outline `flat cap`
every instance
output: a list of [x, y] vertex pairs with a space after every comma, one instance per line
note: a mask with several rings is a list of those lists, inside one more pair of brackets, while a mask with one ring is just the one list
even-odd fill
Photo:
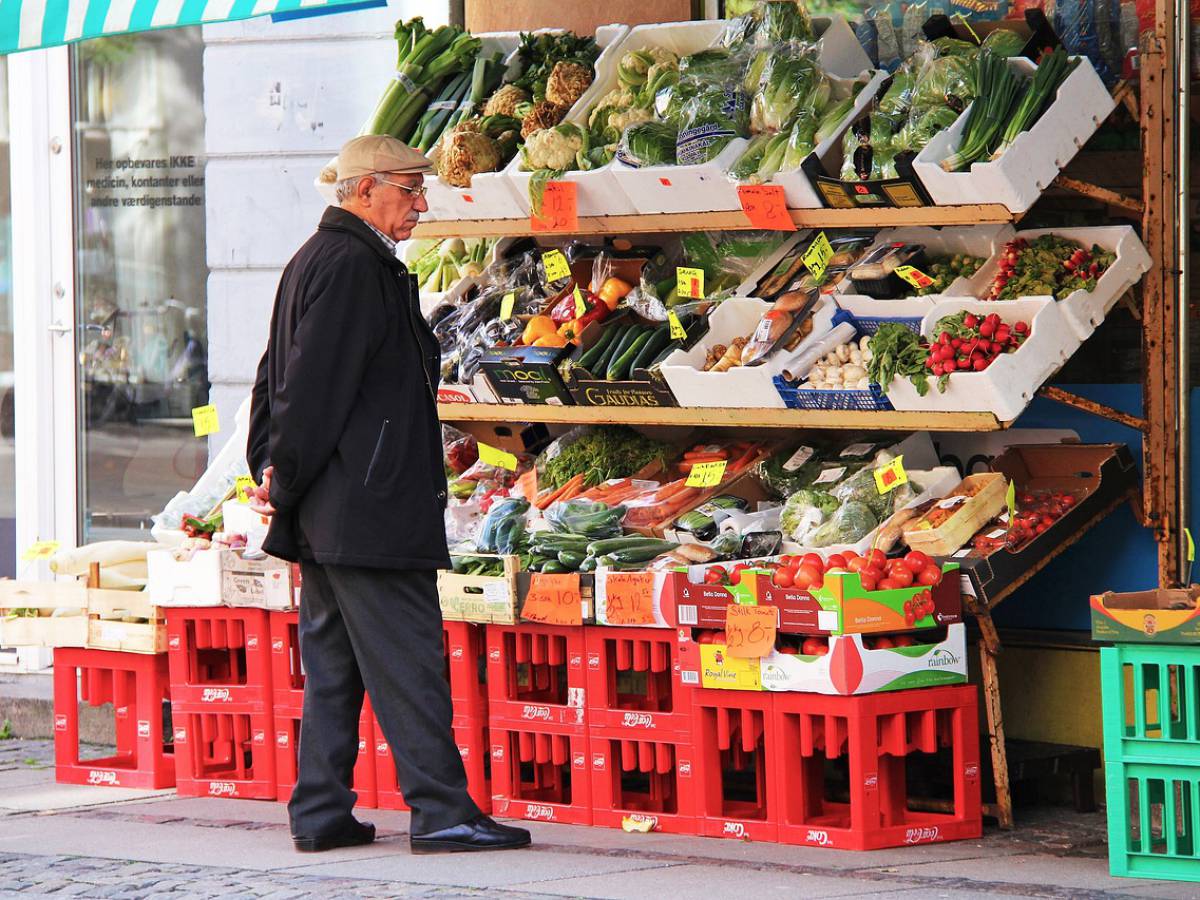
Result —
[[394, 137], [383, 135], [363, 135], [348, 141], [341, 149], [336, 163], [338, 181], [376, 173], [385, 174], [423, 174], [435, 171], [435, 165], [428, 157]]

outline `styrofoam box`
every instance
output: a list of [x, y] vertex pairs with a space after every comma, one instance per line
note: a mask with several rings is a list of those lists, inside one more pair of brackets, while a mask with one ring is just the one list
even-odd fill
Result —
[[183, 561], [176, 560], [172, 550], [152, 550], [147, 553], [148, 580], [147, 589], [151, 602], [159, 607], [210, 607], [223, 605], [221, 550], [199, 550], [189, 560]]
[[[896, 242], [923, 244], [931, 256], [966, 254], [992, 261], [1015, 234], [1013, 227], [1006, 225], [982, 225], [944, 229], [918, 226], [881, 230], [865, 256], [877, 247]], [[957, 278], [940, 294], [892, 299], [880, 299], [854, 293], [854, 283], [848, 276], [840, 282], [836, 299], [839, 306], [859, 318], [919, 318], [948, 296], [981, 297], [992, 278], [985, 273], [989, 266], [986, 261], [971, 278]]]
[[932, 339], [938, 319], [966, 310], [982, 317], [997, 312], [1007, 324], [1022, 320], [1031, 323], [1030, 336], [1015, 353], [1001, 355], [985, 371], [956, 373], [949, 377], [945, 392], [939, 392], [936, 378], [929, 376], [929, 391], [922, 398], [907, 378], [897, 376], [887, 388], [887, 394], [897, 411], [964, 411], [991, 412], [1002, 421], [1012, 421], [1023, 411], [1037, 390], [1080, 345], [1081, 341], [1064, 317], [1053, 297], [1036, 297], [1010, 301], [1000, 305], [990, 301], [947, 298], [926, 313], [922, 323], [922, 334]]
[[[1102, 275], [1093, 291], [1078, 290], [1058, 302], [1059, 309], [1081, 340], [1088, 339], [1122, 295], [1140, 280], [1143, 274], [1149, 270], [1151, 262], [1149, 255], [1131, 226], [1101, 226], [1095, 227], [1038, 229], [1015, 232], [1014, 236], [1030, 240], [1043, 235], [1049, 234], [1076, 241], [1089, 250], [1094, 244], [1115, 253], [1117, 258]], [[987, 291], [998, 267], [1002, 243], [990, 261], [982, 267], [977, 275], [982, 281], [978, 295], [983, 296]]]
[[[527, 186], [518, 185], [511, 177], [510, 169], [473, 175], [470, 188], [457, 188], [446, 184], [436, 177], [427, 179], [430, 189], [427, 195], [430, 211], [425, 217], [433, 222], [442, 220], [523, 218], [529, 214]], [[569, 110], [566, 118], [582, 115], [583, 104], [592, 96], [603, 67], [608, 67], [615, 49], [630, 29], [624, 25], [606, 25], [598, 28], [595, 37], [601, 52], [594, 65], [596, 75], [591, 86]], [[517, 51], [520, 40], [520, 32], [494, 36], [512, 44], [506, 60], [508, 68], [505, 80], [514, 77], [519, 70]], [[542, 29], [535, 33], [556, 32], [562, 29]], [[430, 155], [435, 159], [439, 148], [435, 147]], [[520, 159], [519, 152], [512, 162]], [[587, 215], [580, 207], [578, 213]]]
[[[458, 289], [461, 284], [474, 276], [464, 276], [447, 291], [437, 292], [421, 290], [420, 302], [422, 314], [428, 317], [429, 313], [443, 302], [453, 302], [455, 298], [463, 294]], [[414, 263], [420, 258], [431, 243], [440, 243], [424, 239], [409, 239], [397, 245], [396, 254], [410, 271]], [[512, 244], [515, 239], [507, 237], [501, 239], [490, 247], [481, 265], [484, 270], [494, 262], [497, 254]]]
[[[528, 204], [522, 211], [517, 191], [502, 171], [475, 175], [470, 188], [456, 188], [443, 183], [434, 174], [426, 177], [428, 212], [422, 216], [427, 221], [499, 218], [520, 218], [528, 214]], [[505, 83], [519, 71], [517, 51], [522, 33], [514, 31], [475, 35], [481, 40], [480, 56], [490, 56], [499, 51], [505, 55], [506, 68]], [[598, 82], [601, 64], [629, 30], [626, 25], [608, 25], [597, 28], [596, 39], [602, 51], [595, 65]], [[334, 184], [320, 181], [319, 173], [313, 184], [327, 204], [336, 205]], [[588, 99], [591, 87], [572, 108], [572, 112]], [[541, 29], [533, 33], [556, 32], [562, 29]], [[429, 155], [435, 159], [439, 148], [435, 146]]]
[[[730, 298], [722, 302], [710, 316], [708, 333], [702, 341], [689, 350], [675, 350], [661, 364], [661, 372], [681, 407], [756, 408], [784, 408], [785, 404], [772, 383], [785, 354], [778, 353], [761, 366], [738, 366], [724, 372], [702, 371], [709, 347], [718, 344], [728, 345], [735, 337], [748, 337], [753, 333], [763, 315], [774, 305], [755, 298]], [[836, 305], [825, 298], [813, 313], [813, 330], [798, 347], [795, 353], [830, 330]]]
[[[620, 187], [641, 214], [735, 210], [741, 208], [736, 185], [726, 174], [749, 142], [744, 139], [735, 139], [715, 158], [706, 163], [691, 166], [669, 165], [634, 168], [615, 159], [610, 165]], [[655, 46], [662, 47], [682, 57], [709, 48], [727, 25], [723, 20], [636, 25], [617, 49], [617, 61], [627, 53]], [[814, 30], [820, 35], [819, 63], [827, 74], [841, 78], [854, 79], [871, 68], [870, 61], [845, 19], [836, 17], [813, 19]], [[603, 94], [617, 86], [615, 66], [611, 78]]]
[[[1027, 211], [1114, 109], [1116, 104], [1088, 59], [1072, 57], [1077, 65], [1059, 88], [1054, 101], [1028, 131], [1023, 131], [996, 161], [977, 162], [964, 172], [945, 172], [940, 165], [957, 148], [971, 108], [967, 107], [952, 127], [935, 136], [914, 160], [913, 169], [936, 205], [1000, 203], [1016, 214]], [[1006, 61], [1025, 78], [1032, 78], [1037, 65], [1022, 57], [1011, 57]]]
[[[799, 168], [778, 172], [768, 183], [783, 186], [788, 207], [794, 209], [814, 209], [824, 207], [824, 202], [803, 170]], [[842, 141], [847, 130], [864, 109], [871, 105], [884, 81], [889, 77], [887, 72], [877, 71], [872, 76], [864, 88], [858, 94], [850, 111], [830, 136], [815, 147], [808, 156], [820, 156], [828, 152], [835, 144]], [[832, 79], [834, 87], [833, 96], [834, 101], [846, 98], [856, 79], [836, 77]]]

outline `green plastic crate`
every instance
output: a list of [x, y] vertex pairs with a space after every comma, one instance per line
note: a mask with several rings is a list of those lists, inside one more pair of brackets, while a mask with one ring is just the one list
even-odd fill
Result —
[[1195, 882], [1200, 880], [1200, 766], [1168, 764], [1108, 762], [1106, 766], [1107, 813], [1110, 872], [1113, 876], [1161, 879]]
[[1118, 644], [1101, 649], [1101, 678], [1105, 757], [1107, 761], [1121, 763], [1171, 763], [1200, 766], [1200, 646], [1135, 644]]

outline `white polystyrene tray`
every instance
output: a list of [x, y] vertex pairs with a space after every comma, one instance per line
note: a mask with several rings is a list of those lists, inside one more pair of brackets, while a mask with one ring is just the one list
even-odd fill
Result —
[[[662, 362], [661, 373], [681, 407], [719, 407], [785, 408], [785, 404], [774, 387], [773, 378], [779, 373], [771, 360], [759, 366], [735, 367], [725, 372], [703, 371], [703, 365], [709, 348], [717, 344], [729, 344], [735, 337], [749, 337], [764, 314], [774, 305], [755, 298], [739, 298], [723, 300], [709, 318], [709, 330], [703, 339], [689, 350], [676, 350]], [[814, 314], [813, 330], [798, 347], [796, 352], [831, 329], [836, 305], [824, 299]]]
[[[690, 166], [667, 165], [636, 168], [615, 160], [610, 164], [623, 194], [633, 203], [638, 213], [647, 214], [737, 210], [741, 207], [736, 184], [726, 173], [748, 143], [745, 139], [735, 139], [714, 159], [702, 164]], [[689, 55], [710, 47], [728, 23], [723, 20], [640, 25], [632, 28], [614, 55], [618, 62], [627, 53], [655, 46], [662, 47], [680, 56]], [[836, 77], [854, 79], [870, 68], [870, 61], [843, 17], [813, 18], [814, 31], [819, 35], [819, 62], [824, 71]], [[600, 96], [617, 86], [616, 67]]]
[[[864, 257], [877, 247], [895, 242], [923, 244], [933, 256], [965, 254], [992, 261], [1016, 232], [1009, 225], [982, 225], [943, 229], [921, 226], [886, 229], [880, 232]], [[971, 278], [957, 278], [941, 294], [890, 299], [880, 299], [854, 293], [854, 282], [848, 277], [841, 280], [835, 299], [841, 308], [860, 318], [918, 318], [947, 297], [981, 297], [991, 278], [983, 273], [989, 267], [986, 261]]]
[[[420, 290], [420, 303], [422, 314], [428, 317], [429, 313], [443, 302], [452, 302], [456, 296], [461, 296], [461, 292], [456, 289], [473, 276], [464, 276], [447, 291], [439, 292]], [[406, 266], [411, 268], [412, 264], [421, 256], [420, 247], [431, 242], [425, 239], [409, 239], [398, 244], [396, 254]], [[482, 263], [484, 271], [494, 262], [498, 248], [502, 250], [514, 240], [506, 237], [491, 246]]]
[[[1095, 227], [1038, 229], [1015, 232], [1014, 237], [1023, 237], [1030, 240], [1042, 235], [1051, 234], [1079, 242], [1087, 249], [1097, 245], [1116, 254], [1116, 259], [1102, 275], [1093, 291], [1076, 290], [1058, 303], [1059, 309], [1080, 339], [1085, 341], [1095, 330], [1122, 295], [1140, 280], [1151, 264], [1150, 257], [1131, 226], [1101, 226]], [[986, 294], [997, 270], [1000, 255], [1004, 246], [1003, 242], [988, 263], [982, 266], [977, 276], [982, 279], [979, 296]], [[1004, 304], [1011, 301], [996, 301]]]
[[1008, 324], [1021, 320], [1030, 322], [1030, 336], [1015, 353], [1001, 355], [985, 371], [956, 373], [949, 376], [945, 392], [939, 392], [936, 377], [928, 376], [929, 390], [922, 398], [907, 378], [898, 376], [887, 387], [887, 396], [897, 411], [956, 411], [992, 412], [1000, 421], [1012, 421], [1023, 411], [1037, 390], [1070, 356], [1082, 343], [1051, 297], [1035, 297], [999, 303], [965, 298], [945, 298], [924, 316], [921, 333], [928, 339], [933, 339], [936, 323], [940, 318], [966, 310], [980, 316], [996, 313]]
[[[1115, 102], [1087, 58], [1073, 58], [1079, 62], [1059, 88], [1054, 101], [1029, 130], [1022, 132], [1004, 154], [994, 161], [977, 162], [964, 172], [945, 172], [940, 165], [957, 148], [971, 107], [966, 108], [952, 127], [935, 136], [913, 161], [914, 171], [936, 205], [999, 203], [1016, 213], [1027, 211], [1115, 108]], [[1025, 57], [1011, 57], [1006, 62], [1026, 78], [1031, 78], [1038, 67]]]

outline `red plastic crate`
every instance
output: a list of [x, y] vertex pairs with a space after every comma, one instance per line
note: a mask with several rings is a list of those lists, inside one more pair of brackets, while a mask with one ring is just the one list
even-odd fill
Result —
[[[455, 726], [453, 730], [455, 743], [462, 758], [468, 781], [468, 791], [483, 813], [491, 811], [491, 767], [486, 726]], [[402, 810], [409, 809], [399, 788], [393, 754], [378, 722], [372, 717], [373, 735], [373, 754], [377, 804], [379, 809]]]
[[487, 625], [489, 725], [519, 730], [527, 726], [578, 736], [586, 735], [585, 713], [584, 630], [580, 628], [527, 624], [514, 625]]
[[699, 834], [700, 820], [691, 741], [677, 743], [630, 734], [619, 737], [597, 737], [593, 734], [590, 744], [593, 825], [621, 828], [626, 817], [641, 823], [650, 822], [651, 830], [683, 834]]
[[583, 825], [592, 825], [591, 782], [588, 755], [588, 740], [585, 734], [572, 734], [549, 730], [530, 730], [532, 726], [522, 726], [516, 730], [493, 723], [490, 727], [492, 790], [492, 810], [497, 816]]
[[702, 833], [708, 836], [765, 841], [777, 841], [778, 801], [775, 767], [778, 751], [772, 724], [773, 694], [711, 689], [694, 689], [694, 765]]
[[[980, 837], [982, 830], [977, 698], [974, 687], [962, 685], [855, 696], [780, 693], [775, 695], [776, 765], [774, 774], [779, 786], [779, 838], [780, 842], [865, 850]], [[953, 791], [953, 813], [911, 810], [907, 768], [917, 753], [937, 755], [930, 761]], [[848, 787], [849, 803], [842, 799]]]
[[484, 626], [463, 622], [445, 621], [443, 626], [447, 665], [447, 671], [454, 711], [454, 723], [456, 727], [486, 726], [488, 717], [488, 699], [486, 673], [487, 646]]
[[295, 611], [271, 611], [270, 616], [270, 651], [272, 688], [276, 712], [290, 715], [299, 713], [303, 706], [304, 673], [301, 662], [298, 632], [299, 613]]
[[[283, 803], [289, 800], [296, 781], [298, 769], [298, 752], [301, 716], [286, 714], [277, 709], [275, 715], [275, 743], [277, 799]], [[376, 797], [376, 771], [374, 757], [374, 731], [373, 716], [369, 708], [365, 707], [359, 721], [359, 747], [358, 758], [353, 773], [353, 788], [357, 795], [356, 808], [375, 808], [377, 804]]]
[[167, 610], [168, 652], [172, 698], [176, 708], [189, 712], [215, 710], [246, 714], [255, 713], [269, 714], [273, 705], [270, 642], [270, 619], [268, 611], [254, 608], [215, 608], [171, 608]]
[[[175, 785], [175, 767], [172, 748], [166, 742], [164, 731], [164, 704], [171, 697], [166, 656], [68, 648], [54, 650], [54, 696], [56, 779], [59, 783], [105, 785], [149, 789], [169, 788]], [[114, 708], [117, 753], [104, 758], [80, 760], [79, 702], [96, 707], [110, 702]]]
[[679, 679], [677, 634], [675, 630], [660, 630], [645, 628], [585, 627], [587, 721], [593, 737], [601, 728], [615, 737], [628, 736], [658, 741], [690, 741], [693, 728], [692, 713], [692, 688], [684, 688]]
[[176, 707], [173, 716], [177, 791], [182, 796], [207, 796], [275, 800], [277, 795], [273, 726], [271, 714], [218, 711], [181, 711]]

